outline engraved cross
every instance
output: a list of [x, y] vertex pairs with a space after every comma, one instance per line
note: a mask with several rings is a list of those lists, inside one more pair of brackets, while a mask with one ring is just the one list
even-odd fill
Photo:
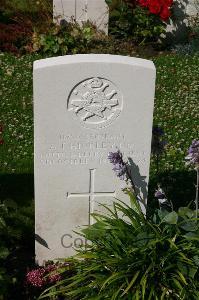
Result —
[[116, 192], [95, 192], [95, 175], [96, 169], [90, 169], [89, 186], [89, 192], [87, 193], [67, 193], [67, 198], [88, 197], [89, 197], [89, 226], [91, 223], [91, 216], [90, 216], [94, 211], [94, 201], [96, 197], [103, 197], [105, 196], [116, 197]]

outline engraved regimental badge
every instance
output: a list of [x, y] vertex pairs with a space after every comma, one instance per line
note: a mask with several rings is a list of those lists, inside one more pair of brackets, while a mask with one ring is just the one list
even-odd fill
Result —
[[121, 93], [114, 84], [114, 83], [106, 79], [97, 77], [93, 78], [87, 79], [77, 84], [72, 90], [68, 98], [68, 109], [81, 123], [84, 127], [98, 129], [106, 127], [110, 125], [119, 115], [122, 109], [123, 102]]

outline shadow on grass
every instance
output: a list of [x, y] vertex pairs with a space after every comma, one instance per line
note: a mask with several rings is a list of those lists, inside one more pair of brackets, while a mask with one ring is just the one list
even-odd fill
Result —
[[0, 174], [0, 198], [1, 200], [10, 199], [14, 200], [17, 204], [21, 206], [25, 206], [29, 204], [34, 198], [34, 175], [32, 174]]
[[34, 268], [34, 211], [34, 181], [33, 174], [0, 174], [0, 202], [5, 204], [6, 206], [5, 214], [2, 216], [6, 226], [2, 227], [0, 231], [0, 239], [4, 248], [8, 249], [9, 253], [5, 258], [0, 257], [0, 262], [1, 266], [4, 270], [3, 279], [4, 282], [3, 291], [0, 282], [0, 299], [10, 300], [23, 300], [36, 299], [30, 295], [26, 287], [25, 281], [27, 270]]
[[190, 205], [191, 208], [195, 208], [194, 203], [195, 197], [196, 171], [180, 170], [182, 171], [170, 171], [161, 173], [156, 176], [151, 176], [149, 182], [148, 205], [149, 211], [154, 211], [155, 208], [158, 208], [158, 203], [156, 199], [155, 201], [154, 194], [157, 187], [158, 182], [166, 194], [168, 200], [172, 201], [174, 209], [175, 211], [180, 207], [186, 206]]

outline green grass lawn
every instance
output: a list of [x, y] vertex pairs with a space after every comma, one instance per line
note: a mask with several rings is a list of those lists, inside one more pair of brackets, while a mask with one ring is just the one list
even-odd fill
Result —
[[199, 138], [199, 56], [181, 56], [171, 55], [169, 56], [162, 56], [155, 59], [154, 60], [157, 70], [156, 92], [154, 116], [154, 123], [159, 124], [165, 131], [165, 137], [168, 143], [167, 145], [165, 157], [162, 158], [162, 170], [180, 170], [184, 168], [184, 158], [187, 153], [187, 150], [192, 140]]
[[[154, 116], [154, 123], [159, 125], [164, 129], [167, 142], [166, 154], [162, 157], [160, 164], [162, 171], [169, 170], [179, 170], [184, 169], [184, 157], [191, 142], [194, 138], [199, 138], [199, 60], [199, 56], [184, 56], [168, 55], [154, 58], [153, 60], [157, 69], [156, 94]], [[10, 174], [33, 173], [33, 112], [32, 105], [33, 101], [32, 88], [32, 65], [33, 61], [41, 57], [38, 55], [28, 55], [18, 58], [8, 54], [3, 53], [0, 55], [1, 65], [1, 71], [0, 69], [1, 81], [0, 122], [3, 126], [3, 136], [4, 144], [0, 146], [0, 174]], [[152, 161], [152, 174], [155, 167]]]

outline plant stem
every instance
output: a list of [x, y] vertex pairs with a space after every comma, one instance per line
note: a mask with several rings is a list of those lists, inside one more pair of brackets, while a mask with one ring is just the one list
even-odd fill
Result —
[[133, 181], [132, 177], [130, 173], [127, 164], [126, 167], [126, 173], [127, 177], [130, 181], [135, 194], [137, 197], [136, 187]]
[[159, 175], [159, 156], [157, 153], [156, 158], [156, 175]]
[[142, 203], [142, 204], [145, 208], [146, 210], [146, 206], [147, 207], [145, 202], [142, 198], [138, 196], [138, 194], [136, 190], [136, 186], [134, 182], [128, 167], [126, 164], [126, 170], [127, 180], [129, 179], [134, 192], [136, 198], [138, 202]]
[[196, 208], [196, 218], [198, 218], [198, 205], [199, 191], [199, 168], [198, 166], [196, 170], [197, 174], [197, 178], [196, 189], [196, 196], [195, 200]]

